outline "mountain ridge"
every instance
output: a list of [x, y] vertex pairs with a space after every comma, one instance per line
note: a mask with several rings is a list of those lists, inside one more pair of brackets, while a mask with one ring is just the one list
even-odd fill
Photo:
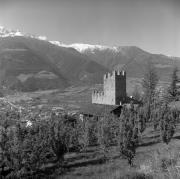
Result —
[[37, 36], [27, 33], [23, 33], [19, 30], [14, 30], [8, 29], [3, 26], [0, 26], [0, 37], [23, 37], [21, 36], [25, 37], [34, 38], [40, 40], [47, 41], [53, 44], [61, 47], [72, 48], [73, 48], [80, 52], [80, 53], [83, 52], [90, 50], [92, 51], [95, 50], [112, 50], [116, 52], [121, 51], [127, 50], [128, 49], [135, 48], [139, 50], [143, 51], [147, 53], [157, 55], [161, 55], [174, 59], [180, 59], [180, 57], [170, 56], [172, 55], [157, 54], [151, 53], [144, 50], [143, 50], [137, 46], [111, 46], [96, 44], [79, 43], [66, 44], [56, 40], [47, 40], [49, 39], [45, 36], [41, 35]]
[[[1, 82], [6, 82], [8, 87], [9, 86], [12, 88], [25, 90], [27, 91], [29, 87], [27, 86], [31, 86], [31, 90], [43, 89], [58, 88], [62, 89], [70, 85], [76, 84], [87, 83], [95, 83], [100, 81], [100, 76], [108, 71], [106, 68], [89, 59], [86, 55], [83, 55], [76, 50], [63, 47], [58, 47], [48, 42], [37, 39], [21, 36], [16, 37], [6, 37], [0, 38], [0, 68]], [[45, 72], [50, 75], [58, 76], [58, 80], [53, 79], [49, 80], [47, 75], [43, 75], [43, 79], [37, 78], [38, 74], [43, 71], [47, 71]], [[23, 81], [18, 78], [20, 76], [27, 80]], [[51, 83], [51, 85], [48, 84]]]
[[0, 82], [7, 82], [13, 89], [30, 90], [58, 88], [63, 89], [70, 85], [79, 84], [91, 84], [102, 83], [103, 74], [113, 70], [127, 70], [127, 77], [138, 78], [142, 78], [148, 61], [152, 61], [160, 77], [160, 80], [168, 81], [174, 65], [180, 68], [180, 57], [171, 57], [161, 54], [154, 54], [147, 52], [136, 46], [122, 46], [112, 47], [99, 45], [81, 44], [76, 43], [70, 45], [66, 45], [58, 41], [49, 41], [45, 36], [35, 36], [22, 33], [19, 31], [6, 30], [4, 27], [0, 27]]

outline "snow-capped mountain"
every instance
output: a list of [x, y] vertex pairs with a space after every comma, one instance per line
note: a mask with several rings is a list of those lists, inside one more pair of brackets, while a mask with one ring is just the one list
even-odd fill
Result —
[[8, 29], [2, 26], [0, 26], [0, 37], [16, 37], [21, 36], [26, 37], [33, 38], [41, 40], [50, 42], [52, 44], [62, 47], [70, 48], [74, 48], [75, 49], [81, 53], [85, 53], [87, 52], [92, 53], [96, 53], [94, 52], [95, 50], [102, 51], [107, 51], [116, 52], [116, 53], [121, 51], [122, 53], [126, 53], [126, 49], [127, 51], [129, 47], [113, 47], [101, 45], [93, 45], [80, 43], [66, 44], [62, 43], [58, 41], [49, 41], [46, 36], [41, 36], [43, 35], [37, 36], [29, 34], [23, 33], [19, 30], [14, 30]]
[[0, 37], [9, 37], [20, 36], [24, 36], [24, 34], [18, 30], [15, 31], [15, 30], [6, 29], [5, 27], [1, 26], [0, 27]]
[[[113, 47], [101, 45], [93, 45], [80, 43], [66, 44], [62, 43], [58, 41], [52, 41], [48, 39], [44, 36], [36, 36], [22, 33], [18, 30], [14, 31], [15, 30], [8, 30], [3, 27], [0, 27], [0, 37], [13, 37], [20, 36], [17, 38], [13, 38], [9, 40], [14, 41], [23, 41], [24, 43], [28, 42], [33, 44], [32, 47], [36, 47], [35, 43], [39, 43], [39, 46], [35, 48], [39, 48], [39, 53], [45, 54], [47, 50], [44, 49], [45, 43], [51, 51], [48, 52], [48, 56], [54, 49], [56, 55], [56, 50], [58, 55], [53, 56], [52, 59], [56, 61], [60, 66], [65, 62], [61, 63], [59, 59], [65, 51], [71, 54], [70, 55], [68, 65], [61, 69], [63, 71], [67, 70], [69, 72], [65, 76], [65, 77], [70, 74], [73, 74], [73, 75], [70, 79], [75, 75], [72, 72], [73, 67], [74, 68], [74, 60], [78, 55], [78, 59], [83, 59], [80, 63], [86, 62], [88, 65], [84, 68], [89, 73], [94, 73], [95, 69], [96, 69], [96, 72], [101, 71], [105, 72], [107, 69], [111, 71], [115, 69], [126, 69], [128, 76], [138, 77], [142, 77], [144, 67], [147, 61], [151, 60], [156, 67], [159, 73], [163, 78], [167, 79], [168, 73], [172, 72], [172, 64], [177, 63], [180, 69], [180, 58], [176, 57], [169, 57], [165, 55], [159, 54], [152, 54], [143, 50], [138, 47], [134, 46], [121, 46]], [[16, 47], [20, 49], [24, 48], [22, 43], [13, 45], [12, 43], [11, 46]], [[84, 75], [84, 71], [78, 76]], [[100, 67], [96, 68], [99, 65], [100, 65], [103, 70], [100, 69]], [[88, 61], [84, 61], [84, 59], [88, 59]], [[71, 48], [75, 49], [73, 52]], [[23, 38], [27, 36], [29, 38]], [[93, 65], [89, 64], [93, 62]], [[6, 41], [6, 38], [3, 39]]]
[[[36, 36], [31, 34], [25, 33], [23, 33], [19, 30], [14, 30], [8, 29], [3, 26], [0, 26], [0, 37], [16, 37], [20, 36], [27, 37], [50, 42], [52, 44], [56, 45], [60, 47], [73, 48], [80, 52], [81, 53], [85, 54], [88, 53], [97, 53], [94, 51], [109, 51], [113, 53], [121, 53], [121, 54], [126, 56], [129, 53], [134, 55], [134, 51], [137, 52], [135, 51], [143, 52], [143, 50], [137, 47], [133, 46], [116, 46], [110, 47], [112, 46], [98, 45], [94, 45], [82, 43], [64, 44], [64, 43], [57, 41], [48, 40], [46, 36], [40, 35], [41, 36]], [[168, 57], [172, 59], [176, 59], [176, 57], [166, 55], [166, 57]], [[149, 53], [144, 51], [146, 55], [147, 53]], [[158, 54], [161, 55], [163, 54]]]
[[22, 36], [26, 37], [35, 38], [41, 40], [45, 40], [46, 42], [47, 38], [46, 36], [36, 36], [31, 34], [27, 34], [23, 33], [19, 30], [14, 30], [8, 29], [3, 26], [0, 26], [0, 37], [4, 38], [5, 37], [22, 37]]
[[8, 29], [3, 26], [0, 26], [0, 37], [16, 37], [21, 36], [33, 38], [41, 40], [48, 41], [52, 44], [62, 47], [70, 48], [74, 48], [75, 49], [81, 53], [82, 53], [88, 50], [89, 51], [93, 52], [95, 49], [98, 50], [109, 50], [107, 49], [114, 51], [118, 51], [118, 48], [116, 47], [112, 47], [100, 45], [93, 45], [80, 43], [66, 44], [62, 43], [58, 41], [49, 41], [46, 36], [41, 36], [43, 35], [37, 36], [29, 34], [22, 33], [20, 30], [14, 30]]
[[86, 56], [72, 49], [59, 46], [53, 45], [48, 41], [46, 37], [42, 36], [38, 37], [22, 33], [19, 31], [6, 30], [3, 26], [0, 29], [0, 75], [1, 73], [0, 83], [3, 82], [4, 86], [10, 89], [14, 89], [24, 91], [30, 91], [52, 89], [63, 89], [69, 86], [79, 84], [87, 84], [100, 83], [102, 78], [103, 74], [108, 72], [108, 69], [97, 63]]
[[118, 48], [116, 47], [112, 47], [100, 45], [94, 45], [79, 43], [74, 43], [69, 45], [61, 43], [62, 42], [56, 41], [50, 41], [50, 43], [57, 45], [62, 47], [73, 48], [82, 53], [88, 50], [89, 51], [93, 52], [95, 50], [109, 50], [107, 49], [114, 51], [118, 51]]
[[69, 46], [58, 41], [49, 41], [50, 43], [61, 47], [67, 47]]

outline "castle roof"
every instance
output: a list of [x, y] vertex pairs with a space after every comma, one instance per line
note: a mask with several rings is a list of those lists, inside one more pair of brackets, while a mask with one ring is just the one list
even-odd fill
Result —
[[97, 116], [103, 116], [105, 114], [109, 114], [111, 113], [116, 115], [117, 113], [117, 115], [120, 114], [122, 106], [120, 105], [112, 105], [96, 104], [89, 104], [87, 105], [82, 107], [80, 111], [80, 113], [85, 114], [83, 115], [88, 115], [92, 116], [90, 115]]

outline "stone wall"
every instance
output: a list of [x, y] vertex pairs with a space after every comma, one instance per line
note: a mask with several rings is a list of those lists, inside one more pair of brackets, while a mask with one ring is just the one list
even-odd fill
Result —
[[92, 96], [92, 103], [101, 104], [115, 105], [119, 105], [121, 101], [124, 98], [126, 98], [126, 74], [123, 70], [122, 72], [117, 71], [113, 71], [112, 73], [105, 74], [104, 77], [103, 87], [103, 91], [93, 91]]

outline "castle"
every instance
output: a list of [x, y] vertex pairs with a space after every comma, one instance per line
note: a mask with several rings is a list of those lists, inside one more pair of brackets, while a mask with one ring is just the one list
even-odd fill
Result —
[[94, 104], [98, 104], [115, 105], [121, 105], [124, 101], [125, 103], [127, 95], [126, 92], [126, 72], [124, 71], [112, 71], [114, 72], [110, 73], [104, 75], [103, 86], [103, 91], [100, 91], [94, 90], [92, 94], [92, 103]]

